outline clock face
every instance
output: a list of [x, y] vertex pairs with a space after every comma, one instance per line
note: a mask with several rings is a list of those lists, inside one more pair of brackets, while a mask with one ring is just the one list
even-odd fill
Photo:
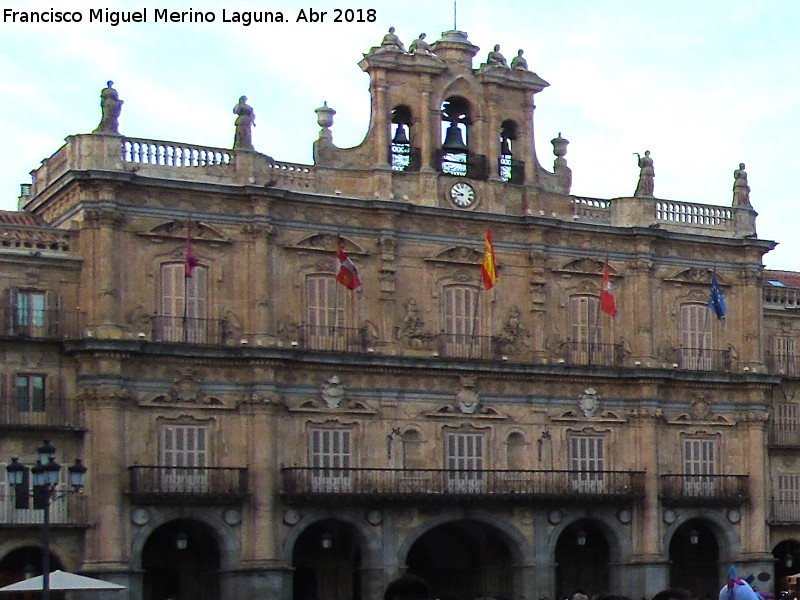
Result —
[[453, 203], [460, 207], [468, 207], [474, 204], [476, 200], [475, 190], [471, 185], [465, 182], [457, 182], [450, 188], [450, 196]]

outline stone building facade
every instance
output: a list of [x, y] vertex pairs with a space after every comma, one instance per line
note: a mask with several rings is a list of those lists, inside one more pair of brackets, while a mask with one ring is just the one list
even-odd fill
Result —
[[[757, 576], [761, 590], [781, 589], [800, 562], [800, 423], [794, 343], [799, 329], [800, 275], [763, 271], [762, 258], [775, 244], [758, 238], [751, 206], [711, 206], [639, 196], [608, 200], [571, 196], [565, 139], [553, 139], [553, 169], [544, 168], [534, 148], [534, 96], [549, 85], [521, 62], [472, 65], [478, 50], [463, 32], [452, 31], [412, 54], [388, 44], [370, 49], [359, 65], [370, 76], [371, 124], [362, 145], [344, 150], [333, 144], [333, 109], [320, 106], [313, 165], [286, 164], [254, 151], [139, 139], [107, 131], [70, 136], [24, 187], [19, 209], [0, 218], [3, 289], [2, 451], [30, 467], [42, 438], [53, 442], [63, 463], [81, 456], [89, 469], [85, 492], [54, 501], [51, 552], [54, 565], [123, 583], [134, 600], [268, 598], [288, 600], [378, 600], [388, 580], [407, 569], [428, 579], [437, 597], [467, 599], [482, 595], [518, 600], [562, 596], [576, 587], [646, 597], [671, 584], [713, 596], [731, 563]], [[11, 582], [40, 560], [38, 511], [16, 508], [5, 485], [0, 536], [0, 576]], [[489, 292], [480, 285], [486, 230], [493, 233], [499, 281]], [[336, 282], [338, 240], [359, 271], [362, 285], [353, 292]], [[615, 320], [599, 310], [602, 274], [606, 264], [619, 311]], [[711, 275], [715, 272], [728, 309], [723, 321], [708, 309]], [[198, 260], [187, 279], [186, 252]]]

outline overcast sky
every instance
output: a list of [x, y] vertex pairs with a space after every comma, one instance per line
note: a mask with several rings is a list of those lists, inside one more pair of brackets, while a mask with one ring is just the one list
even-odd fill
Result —
[[[457, 25], [480, 49], [475, 68], [497, 42], [509, 61], [522, 47], [531, 69], [552, 85], [536, 96], [535, 139], [542, 164], [552, 168], [551, 139], [560, 132], [571, 141], [567, 158], [573, 172], [573, 194], [604, 198], [632, 195], [639, 175], [634, 153], [650, 149], [655, 163], [655, 195], [660, 198], [714, 204], [731, 205], [734, 168], [746, 162], [759, 236], [782, 243], [765, 258], [769, 268], [800, 270], [800, 205], [795, 188], [800, 128], [800, 35], [800, 3], [792, 1], [684, 0], [637, 2], [630, 0], [513, 1], [493, 2], [459, 0]], [[324, 100], [335, 109], [334, 142], [342, 148], [358, 144], [366, 133], [369, 116], [368, 77], [356, 64], [393, 24], [407, 45], [423, 30], [431, 43], [453, 27], [453, 0], [360, 1], [294, 0], [211, 2], [204, 0], [165, 0], [160, 4], [108, 0], [107, 4], [77, 0], [42, 2], [11, 0], [0, 8], [21, 11], [58, 9], [83, 13], [82, 24], [0, 23], [0, 209], [15, 209], [20, 183], [30, 181], [29, 172], [61, 146], [66, 135], [91, 132], [100, 121], [99, 92], [110, 78], [124, 101], [120, 132], [135, 137], [230, 147], [233, 137], [233, 107], [240, 95], [247, 95], [256, 112], [255, 148], [281, 161], [311, 163], [311, 147], [319, 129], [314, 111]], [[223, 6], [229, 11], [281, 11], [288, 23], [242, 25], [222, 22]], [[109, 24], [89, 21], [89, 8], [130, 11], [148, 8], [149, 23]], [[190, 10], [214, 11], [215, 23], [153, 23], [155, 9]], [[333, 23], [334, 8], [376, 9], [375, 22]], [[294, 22], [301, 8], [328, 11], [323, 23]]]

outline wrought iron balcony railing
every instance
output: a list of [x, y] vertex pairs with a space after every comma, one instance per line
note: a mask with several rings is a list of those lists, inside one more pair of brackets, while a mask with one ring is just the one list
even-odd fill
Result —
[[195, 318], [188, 317], [156, 315], [153, 319], [152, 336], [153, 341], [162, 342], [171, 342], [197, 344], [223, 344], [227, 342], [230, 335], [224, 321], [215, 319]]
[[[51, 501], [49, 515], [51, 526], [80, 526], [88, 524], [87, 499], [83, 494], [68, 494]], [[36, 508], [29, 508], [19, 509], [15, 507], [15, 497], [5, 483], [0, 491], [0, 525], [30, 525], [41, 526], [43, 519], [43, 510]]]
[[698, 475], [685, 474], [681, 475], [662, 475], [660, 483], [660, 497], [665, 504], [676, 505], [693, 505], [702, 504], [725, 505], [739, 505], [749, 500], [749, 477], [745, 475]]
[[732, 370], [733, 366], [733, 358], [732, 353], [728, 350], [718, 350], [703, 348], [697, 348], [681, 347], [676, 350], [678, 359], [678, 364], [681, 369], [704, 371], [723, 371], [728, 372]]
[[57, 340], [69, 338], [73, 339], [82, 337], [82, 332], [84, 321], [84, 314], [77, 311], [66, 311], [54, 309], [35, 309], [10, 306], [0, 306], [0, 335], [4, 337]]
[[82, 426], [76, 405], [63, 397], [46, 397], [41, 401], [41, 405], [37, 405], [27, 396], [18, 397], [14, 396], [9, 398], [0, 398], [0, 428], [18, 427], [47, 428], [77, 428]]
[[607, 366], [616, 367], [623, 366], [624, 358], [624, 347], [622, 343], [612, 344], [608, 343], [573, 342], [569, 341], [561, 344], [561, 353], [565, 362], [572, 365], [603, 366]]
[[166, 504], [183, 503], [206, 504], [225, 504], [243, 501], [248, 496], [246, 468], [207, 467], [129, 466], [130, 484], [129, 493], [134, 502], [145, 504]]
[[769, 442], [770, 446], [779, 447], [800, 447], [800, 422], [772, 422], [769, 431]]
[[288, 502], [328, 501], [333, 502], [375, 501], [410, 502], [441, 501], [478, 501], [496, 499], [524, 502], [600, 502], [638, 499], [644, 497], [644, 472], [638, 471], [503, 470], [399, 469], [288, 467], [282, 469], [282, 496]]
[[301, 347], [308, 349], [347, 352], [366, 352], [368, 347], [366, 333], [366, 328], [355, 328], [335, 326], [319, 326], [303, 324], [299, 326], [299, 343]]

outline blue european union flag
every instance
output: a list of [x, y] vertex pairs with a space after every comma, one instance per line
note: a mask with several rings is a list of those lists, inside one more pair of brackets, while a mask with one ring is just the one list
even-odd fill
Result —
[[711, 279], [711, 290], [710, 297], [708, 301], [708, 308], [713, 311], [719, 320], [724, 319], [726, 312], [726, 306], [723, 294], [718, 282], [716, 271], [713, 271]]

